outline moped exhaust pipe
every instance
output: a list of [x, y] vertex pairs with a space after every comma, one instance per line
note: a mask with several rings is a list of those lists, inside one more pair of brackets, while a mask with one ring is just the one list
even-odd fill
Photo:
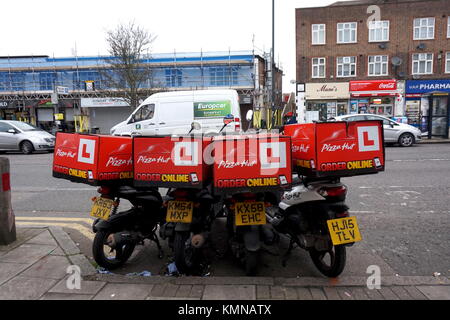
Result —
[[107, 245], [111, 247], [112, 248], [120, 247], [124, 245], [129, 244], [136, 243], [137, 241], [137, 235], [129, 233], [126, 233], [120, 232], [110, 235], [107, 239]]
[[206, 233], [201, 233], [199, 234], [194, 234], [191, 238], [191, 244], [194, 248], [198, 248], [197, 249], [202, 247], [206, 241], [207, 235]]

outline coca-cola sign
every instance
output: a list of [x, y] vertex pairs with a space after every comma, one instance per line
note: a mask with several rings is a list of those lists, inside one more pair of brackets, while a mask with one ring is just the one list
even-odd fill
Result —
[[390, 91], [397, 90], [397, 81], [395, 80], [373, 80], [371, 81], [350, 81], [350, 90], [351, 92], [372, 91]]

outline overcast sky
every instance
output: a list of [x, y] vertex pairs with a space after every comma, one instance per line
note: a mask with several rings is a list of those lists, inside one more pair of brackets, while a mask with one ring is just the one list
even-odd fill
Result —
[[[253, 50], [253, 36], [256, 48], [269, 52], [272, 42], [272, 0], [132, 0], [37, 0], [16, 0], [1, 2], [0, 37], [0, 55], [46, 55], [58, 57], [73, 56], [75, 45], [78, 55], [106, 55], [105, 30], [112, 29], [119, 23], [124, 23], [133, 20], [157, 37], [152, 46], [152, 53], [183, 52]], [[275, 0], [275, 58], [281, 63], [284, 73], [283, 91], [288, 92], [295, 89], [289, 82], [295, 78], [295, 8], [327, 5], [337, 0]]]

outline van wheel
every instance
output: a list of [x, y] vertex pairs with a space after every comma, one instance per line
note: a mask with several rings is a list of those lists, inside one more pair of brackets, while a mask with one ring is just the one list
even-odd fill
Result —
[[23, 154], [31, 154], [34, 150], [34, 148], [31, 142], [27, 141], [23, 141], [20, 145], [20, 149]]
[[404, 147], [408, 147], [413, 145], [414, 141], [414, 137], [412, 134], [408, 133], [405, 133], [400, 136], [398, 141], [400, 145], [400, 146]]

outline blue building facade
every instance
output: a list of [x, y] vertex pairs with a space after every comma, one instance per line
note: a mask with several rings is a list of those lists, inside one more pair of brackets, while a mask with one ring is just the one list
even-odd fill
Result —
[[[62, 57], [37, 56], [18, 56], [14, 57], [0, 57], [0, 119], [15, 119], [28, 122], [48, 130], [53, 125], [55, 109], [64, 115], [64, 119], [70, 130], [77, 131], [77, 117], [85, 117], [85, 125], [92, 127], [98, 122], [97, 115], [105, 113], [105, 106], [109, 107], [108, 116], [111, 124], [124, 120], [124, 116], [130, 113], [131, 109], [120, 103], [116, 106], [109, 104], [102, 105], [97, 99], [108, 99], [107, 92], [110, 87], [103, 74], [110, 71], [109, 64], [113, 58], [106, 56]], [[238, 51], [234, 52], [209, 52], [154, 54], [142, 60], [142, 68], [149, 68], [152, 76], [140, 87], [157, 91], [228, 88], [236, 89], [240, 95], [241, 108], [243, 112], [251, 108], [261, 96], [265, 86], [266, 63], [262, 55], [256, 54], [252, 51]], [[66, 93], [58, 95], [57, 110], [55, 107], [54, 93], [58, 87], [63, 87]], [[105, 130], [108, 125], [104, 125]]]

